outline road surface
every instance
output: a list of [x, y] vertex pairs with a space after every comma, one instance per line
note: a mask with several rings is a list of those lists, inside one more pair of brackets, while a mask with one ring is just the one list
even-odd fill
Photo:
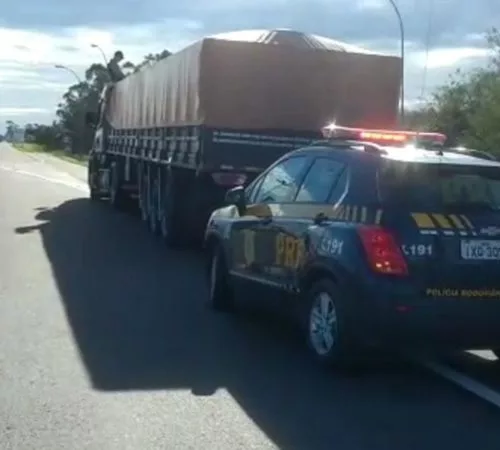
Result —
[[500, 449], [500, 412], [479, 399], [421, 369], [401, 364], [384, 364], [365, 375], [349, 377], [321, 371], [310, 362], [300, 342], [291, 330], [268, 319], [214, 315], [201, 304], [205, 293], [201, 260], [195, 253], [167, 251], [158, 240], [148, 234], [137, 219], [115, 212], [103, 204], [91, 204], [87, 199], [84, 168], [57, 166], [17, 152], [4, 143], [0, 145], [0, 427], [0, 449], [75, 450], [85, 449], [105, 450], [179, 450], [298, 449], [367, 450]]

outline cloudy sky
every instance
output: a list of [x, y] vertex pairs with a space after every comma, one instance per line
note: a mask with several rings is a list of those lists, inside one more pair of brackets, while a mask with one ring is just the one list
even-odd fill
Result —
[[[75, 81], [71, 73], [54, 68], [54, 64], [64, 64], [81, 76], [89, 63], [102, 61], [102, 56], [91, 44], [98, 44], [109, 55], [119, 48], [125, 53], [126, 59], [138, 62], [144, 54], [168, 49], [174, 51], [206, 35], [241, 29], [262, 28], [288, 28], [326, 36], [377, 51], [399, 54], [399, 31], [397, 19], [388, 0], [184, 0], [180, 3], [168, 0], [88, 0], [79, 2], [66, 0], [2, 0], [2, 13], [0, 17], [0, 134], [9, 119], [21, 124], [29, 122], [50, 123], [54, 117], [55, 107], [68, 85]], [[404, 20], [406, 39], [406, 101], [415, 103], [421, 96], [426, 60], [428, 69], [425, 93], [446, 81], [448, 75], [458, 67], [470, 68], [484, 63], [487, 57], [482, 34], [489, 28], [500, 23], [500, 1], [494, 0], [396, 0]], [[430, 51], [427, 60], [425, 51], [429, 18], [431, 18]]]

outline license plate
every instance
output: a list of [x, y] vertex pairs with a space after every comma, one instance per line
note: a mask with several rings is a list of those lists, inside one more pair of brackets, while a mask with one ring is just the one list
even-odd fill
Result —
[[480, 240], [461, 240], [461, 255], [463, 259], [470, 260], [500, 260], [500, 241]]

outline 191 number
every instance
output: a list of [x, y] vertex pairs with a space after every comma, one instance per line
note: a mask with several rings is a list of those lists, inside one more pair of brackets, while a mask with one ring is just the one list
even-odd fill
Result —
[[428, 245], [420, 244], [416, 245], [415, 244], [411, 245], [402, 245], [402, 249], [405, 255], [408, 256], [431, 256], [433, 253], [433, 249], [432, 245]]

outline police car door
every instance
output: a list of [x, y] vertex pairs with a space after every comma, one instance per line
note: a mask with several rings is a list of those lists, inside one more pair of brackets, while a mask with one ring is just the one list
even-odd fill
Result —
[[307, 244], [306, 239], [308, 230], [314, 225], [314, 220], [319, 214], [323, 214], [327, 217], [331, 216], [333, 206], [343, 195], [346, 189], [347, 177], [346, 164], [331, 157], [324, 157], [320, 156], [315, 159], [304, 179], [293, 202], [283, 208], [283, 215], [276, 219], [275, 248], [274, 262], [276, 273], [279, 277], [278, 281], [281, 286], [288, 290], [293, 290], [296, 285], [298, 271], [304, 260]]
[[295, 196], [301, 181], [312, 159], [306, 155], [293, 155], [279, 161], [262, 174], [256, 182], [255, 190], [252, 194], [244, 216], [233, 223], [231, 239], [233, 258], [232, 266], [234, 275], [240, 282], [236, 281], [236, 289], [245, 287], [249, 282], [259, 284], [261, 288], [268, 288], [272, 282], [273, 275], [269, 273], [270, 262], [275, 258], [274, 247], [275, 249], [276, 223], [275, 218], [281, 215], [281, 205], [291, 201]]

